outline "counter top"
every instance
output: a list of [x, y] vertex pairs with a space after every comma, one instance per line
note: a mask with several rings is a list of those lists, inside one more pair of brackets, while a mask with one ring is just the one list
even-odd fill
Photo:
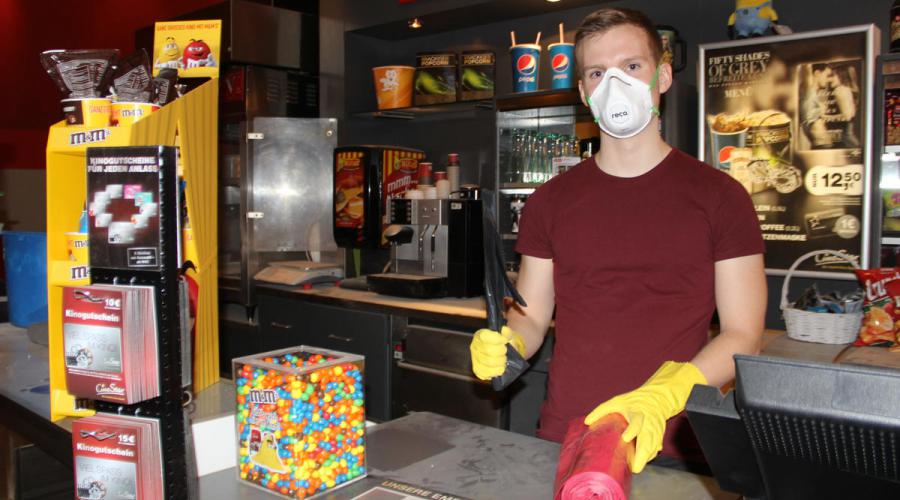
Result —
[[[549, 498], [558, 450], [558, 444], [519, 434], [423, 412], [374, 426], [368, 436], [370, 477], [324, 497], [330, 499], [352, 498], [387, 478], [470, 498]], [[46, 392], [48, 367], [47, 348], [30, 342], [25, 330], [0, 323], [0, 424], [7, 426], [63, 462], [71, 464], [71, 422], [68, 418], [52, 424], [49, 420], [49, 397]], [[794, 341], [778, 331], [766, 334], [764, 354], [816, 361], [829, 361], [900, 367], [900, 355], [882, 348], [835, 346]], [[703, 499], [736, 498], [718, 490], [713, 479], [667, 468], [650, 466], [634, 479], [632, 498], [672, 498]], [[259, 498], [259, 490], [236, 482], [234, 468], [200, 478], [201, 498], [229, 500]], [[196, 422], [233, 411], [233, 385], [224, 380], [197, 394], [193, 418]], [[333, 289], [336, 297], [360, 297], [351, 290]]]
[[0, 323], [0, 425], [7, 427], [67, 465], [72, 463], [71, 432], [71, 422], [65, 419], [56, 423], [50, 422], [48, 347], [32, 343], [25, 330], [6, 323]]
[[47, 347], [31, 342], [27, 335], [27, 330], [3, 322], [0, 326], [0, 381], [0, 396], [13, 400], [26, 409], [45, 419], [50, 419], [50, 412], [48, 396], [49, 386], [48, 351]]
[[[421, 412], [372, 427], [367, 436], [369, 455], [370, 477], [324, 497], [330, 499], [346, 499], [362, 493], [385, 479], [391, 479], [461, 496], [480, 499], [502, 498], [541, 499], [550, 498], [559, 445], [548, 441], [429, 413]], [[48, 369], [47, 348], [30, 342], [24, 329], [0, 323], [0, 421], [65, 463], [71, 464], [71, 419], [64, 419], [56, 423], [50, 423], [49, 396], [39, 388], [46, 386]], [[649, 465], [634, 481], [632, 498], [659, 498], [672, 491], [680, 492], [676, 498], [695, 499], [736, 498], [717, 489], [713, 478]], [[237, 481], [234, 468], [200, 478], [201, 499], [255, 499], [260, 497], [259, 490]], [[222, 381], [198, 393], [192, 419], [198, 421], [233, 412], [233, 385], [228, 381]]]
[[[482, 500], [501, 499], [551, 499], [559, 447], [556, 443], [426, 412], [420, 412], [375, 426], [367, 432], [369, 478], [346, 486], [324, 497], [328, 499], [351, 499], [387, 479], [401, 482], [446, 494]], [[684, 500], [719, 499], [737, 499], [737, 495], [720, 491], [713, 478], [650, 465], [641, 474], [634, 476], [630, 499], [676, 498]], [[235, 469], [229, 469], [200, 479], [200, 499], [240, 500], [260, 497], [259, 489], [235, 481]]]

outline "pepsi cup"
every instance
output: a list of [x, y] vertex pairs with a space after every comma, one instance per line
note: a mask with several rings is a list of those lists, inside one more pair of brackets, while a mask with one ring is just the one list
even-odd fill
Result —
[[574, 65], [574, 44], [570, 43], [553, 43], [548, 46], [548, 50], [551, 63], [551, 72], [552, 78], [551, 87], [554, 89], [571, 88], [575, 86]]
[[510, 47], [513, 76], [513, 92], [532, 92], [538, 90], [538, 81], [541, 46], [536, 44], [521, 44]]

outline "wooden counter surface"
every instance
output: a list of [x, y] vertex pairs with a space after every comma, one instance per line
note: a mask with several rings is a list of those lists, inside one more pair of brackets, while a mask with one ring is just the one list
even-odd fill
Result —
[[460, 316], [482, 319], [486, 318], [484, 297], [461, 298], [449, 297], [434, 299], [422, 299], [399, 297], [384, 295], [369, 291], [354, 290], [337, 287], [329, 287], [325, 288], [314, 288], [309, 290], [297, 289], [292, 292], [302, 295], [311, 295], [331, 299], [337, 301], [353, 301], [393, 308]]

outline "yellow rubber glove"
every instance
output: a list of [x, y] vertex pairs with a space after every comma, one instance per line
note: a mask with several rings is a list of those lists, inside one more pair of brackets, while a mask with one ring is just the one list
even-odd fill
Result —
[[642, 471], [647, 463], [655, 457], [661, 449], [667, 420], [682, 411], [694, 385], [707, 383], [706, 378], [695, 365], [688, 362], [667, 361], [640, 387], [633, 391], [619, 395], [601, 404], [585, 417], [584, 424], [590, 425], [609, 413], [620, 413], [630, 423], [622, 435], [622, 441], [628, 442], [636, 437], [635, 452], [630, 465], [631, 471], [636, 474]]
[[481, 380], [490, 380], [495, 377], [502, 375], [506, 369], [507, 355], [506, 345], [511, 344], [524, 358], [525, 346], [522, 337], [507, 326], [503, 326], [500, 333], [487, 329], [480, 329], [474, 335], [470, 347], [472, 365], [474, 374]]

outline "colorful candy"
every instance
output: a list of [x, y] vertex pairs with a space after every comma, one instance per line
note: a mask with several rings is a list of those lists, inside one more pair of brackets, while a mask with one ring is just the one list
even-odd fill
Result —
[[237, 407], [236, 418], [239, 447], [238, 464], [239, 478], [290, 498], [307, 498], [366, 475], [365, 424], [363, 378], [363, 357], [302, 346], [233, 360]]

